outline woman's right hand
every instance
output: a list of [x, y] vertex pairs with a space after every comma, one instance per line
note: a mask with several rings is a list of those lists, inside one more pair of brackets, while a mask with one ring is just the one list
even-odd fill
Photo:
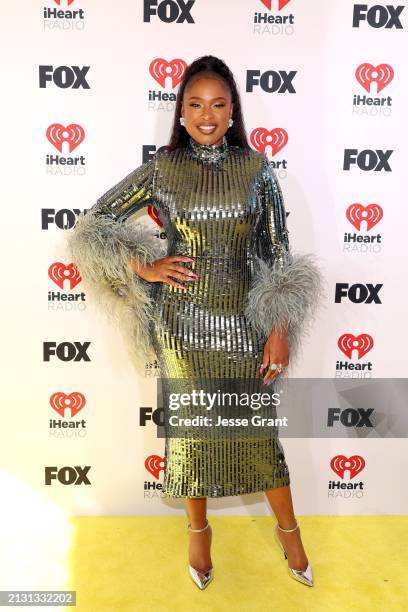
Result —
[[181, 289], [187, 290], [189, 288], [173, 279], [179, 279], [185, 281], [192, 281], [198, 278], [197, 274], [191, 270], [177, 263], [179, 261], [190, 262], [194, 263], [196, 261], [188, 256], [176, 255], [172, 255], [158, 259], [151, 263], [143, 264], [132, 258], [130, 262], [132, 270], [145, 280], [149, 282], [163, 282]]

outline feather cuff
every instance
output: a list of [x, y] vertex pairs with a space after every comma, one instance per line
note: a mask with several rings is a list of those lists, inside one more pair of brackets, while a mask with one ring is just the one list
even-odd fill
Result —
[[130, 349], [138, 365], [154, 357], [149, 330], [149, 322], [153, 319], [154, 307], [151, 294], [153, 284], [144, 280], [133, 271], [130, 265], [131, 258], [144, 264], [151, 262], [165, 254], [164, 246], [144, 225], [132, 222], [121, 223], [107, 216], [96, 213], [88, 213], [80, 216], [72, 233], [68, 238], [68, 247], [72, 260], [78, 267], [84, 282], [84, 286], [110, 316], [114, 316], [119, 321]]
[[267, 339], [274, 328], [282, 329], [286, 322], [288, 326], [288, 341], [291, 365], [295, 362], [299, 354], [303, 337], [309, 330], [324, 296], [323, 276], [315, 260], [315, 255], [307, 253], [303, 254], [290, 255], [290, 263], [283, 266], [278, 259], [271, 265], [255, 255], [255, 270], [245, 309], [246, 316], [255, 329]]

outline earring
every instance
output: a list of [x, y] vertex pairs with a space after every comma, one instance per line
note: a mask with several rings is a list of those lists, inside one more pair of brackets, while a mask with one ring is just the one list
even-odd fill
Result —
[[232, 126], [234, 122], [232, 119], [233, 118], [230, 118], [228, 124], [229, 127], [233, 127]]
[[181, 116], [179, 120], [181, 125], [184, 126], [185, 126], [185, 121], [184, 117]]

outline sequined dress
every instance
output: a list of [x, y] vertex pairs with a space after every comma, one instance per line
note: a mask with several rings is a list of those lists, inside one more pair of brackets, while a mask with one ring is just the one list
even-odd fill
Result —
[[[151, 160], [137, 168], [102, 196], [95, 205], [78, 223], [71, 238], [72, 255], [82, 275], [92, 288], [100, 289], [131, 308], [133, 320], [132, 336], [136, 352], [143, 357], [154, 352], [160, 366], [161, 377], [195, 381], [204, 375], [209, 378], [258, 379], [265, 341], [275, 323], [289, 319], [291, 338], [295, 336], [299, 321], [291, 321], [290, 303], [283, 289], [278, 300], [279, 284], [274, 281], [292, 266], [282, 193], [275, 174], [265, 154], [230, 145], [225, 137], [221, 145], [203, 145], [190, 138], [188, 145], [169, 152], [166, 148], [160, 149]], [[288, 485], [290, 480], [283, 448], [276, 434], [264, 439], [248, 439], [243, 436], [211, 436], [205, 435], [192, 438], [166, 438], [163, 491], [169, 497], [219, 497], [251, 493]], [[130, 257], [144, 261], [154, 261], [158, 256], [157, 239], [132, 221], [134, 213], [149, 204], [155, 207], [168, 239], [167, 255], [180, 254], [194, 257], [195, 264], [183, 264], [197, 272], [198, 280], [186, 282], [187, 292], [163, 282], [149, 283], [128, 269]], [[312, 273], [310, 291], [316, 278], [309, 262], [307, 270]], [[310, 305], [306, 300], [303, 305], [307, 309]]]

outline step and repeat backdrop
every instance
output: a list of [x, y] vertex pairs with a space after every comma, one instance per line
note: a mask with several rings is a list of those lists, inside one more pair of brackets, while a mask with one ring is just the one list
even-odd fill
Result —
[[[390, 3], [314, 0], [224, 0], [49, 0], [5, 4], [3, 11], [3, 137], [3, 241], [3, 403], [2, 480], [20, 506], [54, 507], [70, 514], [183, 514], [184, 502], [163, 495], [164, 439], [157, 437], [157, 362], [135, 370], [118, 326], [109, 321], [84, 290], [80, 273], [67, 256], [66, 239], [80, 212], [90, 208], [103, 193], [168, 142], [178, 87], [187, 65], [201, 55], [212, 54], [224, 59], [235, 75], [241, 96], [247, 133], [253, 148], [267, 153], [277, 173], [284, 196], [292, 250], [316, 252], [325, 276], [327, 299], [304, 345], [302, 357], [292, 373], [296, 378], [360, 379], [406, 377], [407, 303], [406, 265], [407, 189], [407, 46], [408, 10], [403, 1]], [[406, 512], [405, 468], [406, 438], [377, 436], [356, 407], [344, 407], [325, 426], [337, 428], [339, 436], [288, 438], [279, 430], [290, 470], [297, 514], [400, 514]], [[269, 512], [261, 494], [208, 501], [211, 512], [230, 514], [264, 514]], [[138, 220], [164, 245], [167, 240], [152, 208], [145, 209]], [[354, 428], [361, 418], [359, 435]]]

